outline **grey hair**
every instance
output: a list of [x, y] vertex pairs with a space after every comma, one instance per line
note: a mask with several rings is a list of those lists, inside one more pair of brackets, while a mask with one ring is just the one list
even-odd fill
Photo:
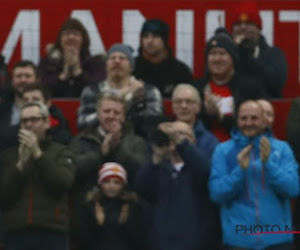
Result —
[[47, 118], [49, 115], [49, 111], [46, 105], [41, 102], [36, 101], [34, 102], [30, 102], [26, 103], [21, 107], [21, 111], [22, 111], [26, 108], [31, 107], [38, 107], [43, 118]]
[[199, 103], [201, 102], [201, 98], [199, 92], [195, 87], [190, 84], [185, 83], [181, 83], [177, 85], [173, 91], [172, 97], [172, 101], [173, 100], [178, 91], [182, 89], [187, 89], [191, 90], [194, 96], [196, 102]]

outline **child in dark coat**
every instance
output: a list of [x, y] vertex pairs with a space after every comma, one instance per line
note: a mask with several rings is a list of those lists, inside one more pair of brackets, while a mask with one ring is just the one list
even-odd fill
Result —
[[127, 174], [125, 170], [120, 164], [113, 162], [108, 162], [103, 165], [98, 174], [98, 186], [88, 193], [86, 198], [86, 202], [82, 207], [81, 213], [83, 218], [79, 235], [78, 234], [80, 249], [91, 250], [141, 250], [146, 248], [143, 245], [144, 239], [142, 225], [142, 215], [140, 207], [137, 201], [137, 195], [132, 192], [125, 191], [125, 187], [127, 183]]

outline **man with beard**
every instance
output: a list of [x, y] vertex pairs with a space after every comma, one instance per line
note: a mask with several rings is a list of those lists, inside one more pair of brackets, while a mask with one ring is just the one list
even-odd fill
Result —
[[158, 19], [152, 19], [146, 21], [143, 25], [140, 35], [140, 44], [139, 55], [135, 59], [136, 66], [133, 74], [139, 79], [141, 79], [158, 87], [161, 93], [164, 98], [171, 98], [173, 90], [178, 83], [189, 82], [192, 80], [192, 73], [188, 66], [182, 62], [173, 57], [173, 53], [168, 43], [169, 39], [169, 28], [168, 24]]
[[130, 47], [123, 44], [115, 44], [110, 47], [107, 54], [106, 65], [107, 78], [103, 81], [97, 84], [85, 87], [80, 97], [81, 101], [80, 107], [78, 111], [78, 119], [77, 123], [80, 130], [89, 127], [94, 127], [98, 125], [98, 119], [96, 109], [97, 96], [106, 91], [114, 92], [122, 96], [126, 100], [128, 107], [127, 115], [133, 122], [138, 133], [143, 135], [144, 131], [142, 124], [146, 124], [149, 118], [156, 117], [162, 114], [162, 102], [161, 95], [158, 89], [152, 85], [136, 79], [132, 74], [134, 67], [134, 59], [132, 54], [132, 50]]
[[13, 67], [12, 74], [11, 85], [5, 92], [1, 100], [0, 107], [1, 118], [0, 116], [0, 155], [2, 151], [10, 146], [13, 146], [13, 142], [17, 142], [17, 136], [18, 126], [20, 122], [20, 107], [22, 106], [23, 102], [22, 94], [26, 86], [33, 84], [37, 81], [38, 78], [36, 66], [30, 61], [24, 60], [16, 63]]
[[262, 23], [256, 4], [251, 1], [247, 1], [238, 4], [230, 20], [230, 26], [234, 40], [239, 47], [240, 62], [239, 64], [241, 71], [250, 75], [260, 78], [263, 84], [264, 91], [267, 95], [267, 97], [274, 98], [282, 97], [282, 90], [285, 84], [287, 77], [287, 63], [283, 53], [279, 48], [273, 47], [267, 44], [265, 38], [261, 35]]

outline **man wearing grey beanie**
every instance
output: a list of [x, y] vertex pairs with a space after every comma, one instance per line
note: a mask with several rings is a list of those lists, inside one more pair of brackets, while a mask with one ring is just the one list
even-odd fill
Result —
[[80, 98], [81, 102], [78, 112], [78, 120], [77, 122], [79, 129], [96, 126], [98, 123], [95, 105], [99, 94], [106, 92], [113, 92], [125, 98], [128, 103], [128, 116], [138, 123], [146, 117], [151, 116], [158, 116], [162, 114], [162, 99], [159, 90], [155, 87], [142, 81], [136, 79], [132, 74], [135, 65], [132, 52], [133, 52], [132, 48], [124, 44], [116, 43], [111, 46], [107, 52], [106, 65], [106, 70], [107, 76], [105, 80], [97, 84], [86, 87], [83, 91]]

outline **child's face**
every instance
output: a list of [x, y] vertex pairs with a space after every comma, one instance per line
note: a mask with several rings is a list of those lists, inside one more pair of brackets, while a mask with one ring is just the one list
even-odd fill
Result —
[[106, 196], [109, 198], [114, 198], [118, 196], [121, 192], [124, 186], [124, 184], [119, 178], [115, 177], [111, 177], [107, 179], [106, 179], [101, 183], [101, 187], [105, 196]]

